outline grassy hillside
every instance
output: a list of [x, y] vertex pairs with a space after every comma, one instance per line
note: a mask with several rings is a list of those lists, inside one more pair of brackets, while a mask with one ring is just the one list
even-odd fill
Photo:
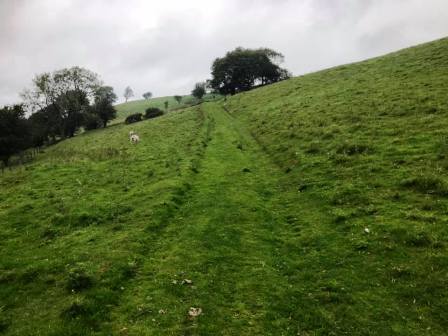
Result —
[[[146, 109], [149, 107], [156, 107], [165, 110], [165, 102], [168, 101], [168, 109], [169, 111], [187, 107], [196, 103], [196, 99], [190, 95], [184, 95], [182, 99], [180, 104], [175, 100], [173, 96], [158, 97], [147, 100], [136, 100], [125, 103], [119, 104], [115, 106], [117, 110], [117, 119], [113, 120], [112, 123], [117, 123], [121, 122], [129, 115], [135, 113], [140, 113], [144, 114]], [[203, 99], [206, 101], [211, 101], [220, 97], [218, 95], [207, 94]]]
[[[448, 303], [448, 178], [448, 38], [375, 59], [319, 72], [283, 82], [132, 125], [119, 125], [83, 134], [47, 149], [34, 163], [0, 175], [0, 330], [7, 335], [438, 335], [446, 335]], [[141, 136], [140, 144], [132, 146], [126, 137], [131, 128]], [[139, 102], [130, 102], [120, 110], [134, 112]], [[191, 306], [203, 309], [197, 318], [188, 315]]]

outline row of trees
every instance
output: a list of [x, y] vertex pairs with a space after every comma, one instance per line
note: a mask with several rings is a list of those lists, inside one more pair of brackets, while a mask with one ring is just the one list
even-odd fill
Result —
[[[269, 48], [249, 49], [239, 47], [234, 50], [226, 53], [224, 57], [215, 59], [211, 68], [211, 74], [212, 78], [204, 82], [196, 83], [191, 93], [196, 99], [201, 100], [208, 91], [225, 95], [233, 95], [237, 93], [250, 90], [256, 87], [274, 83], [283, 80], [290, 78], [290, 72], [279, 65], [284, 61], [284, 56], [280, 53]], [[133, 96], [132, 88], [127, 87], [124, 94], [126, 101]], [[151, 91], [143, 94], [144, 99], [150, 99], [152, 95]], [[175, 99], [180, 103], [182, 96], [175, 96]]]
[[[60, 139], [71, 137], [82, 127], [88, 130], [106, 126], [110, 120], [116, 117], [116, 111], [112, 104], [118, 99], [111, 86], [104, 86], [97, 74], [81, 67], [73, 67], [56, 71], [52, 73], [43, 73], [35, 77], [31, 88], [23, 92], [22, 97], [25, 102], [21, 105], [17, 105], [0, 109], [0, 158], [6, 166], [11, 155], [30, 147], [38, 147], [48, 143], [52, 143]], [[241, 47], [227, 53], [224, 57], [215, 59], [212, 65], [211, 79], [205, 82], [197, 83], [192, 91], [193, 96], [201, 100], [207, 91], [226, 95], [246, 91], [258, 86], [274, 83], [289, 78], [291, 73], [278, 65], [283, 61], [283, 55], [271, 49], [264, 48], [256, 49], [245, 49]], [[124, 92], [125, 101], [134, 96], [133, 90], [128, 86]], [[145, 92], [142, 97], [149, 100], [152, 96], [152, 92]], [[183, 96], [174, 96], [175, 100], [180, 104]], [[168, 101], [165, 101], [165, 110], [168, 110]]]
[[[215, 59], [211, 68], [211, 74], [212, 78], [204, 82], [196, 83], [191, 93], [196, 99], [201, 100], [207, 91], [217, 93], [224, 95], [233, 95], [237, 93], [250, 90], [256, 87], [274, 83], [283, 80], [290, 78], [290, 72], [279, 65], [284, 61], [284, 56], [280, 53], [269, 48], [249, 49], [239, 47], [234, 50], [226, 53], [224, 57]], [[126, 101], [133, 96], [132, 88], [127, 87], [124, 94]], [[143, 94], [144, 99], [149, 99], [153, 96], [151, 92], [147, 92]], [[180, 103], [182, 96], [173, 96]]]
[[6, 166], [11, 156], [27, 148], [34, 147], [39, 147], [45, 144], [52, 143], [60, 139], [71, 137], [82, 127], [86, 129], [93, 129], [106, 126], [110, 120], [116, 117], [116, 111], [113, 104], [117, 99], [112, 87], [103, 85], [97, 74], [89, 70], [79, 67], [73, 67], [56, 71], [52, 73], [44, 73], [36, 76], [30, 89], [25, 90], [22, 94], [23, 104], [7, 107], [0, 109], [0, 158]]

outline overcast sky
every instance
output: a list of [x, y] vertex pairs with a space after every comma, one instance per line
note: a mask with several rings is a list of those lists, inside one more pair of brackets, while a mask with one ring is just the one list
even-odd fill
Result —
[[97, 72], [106, 84], [114, 87], [120, 97], [128, 84], [133, 88], [137, 100], [148, 90], [159, 96], [189, 93], [196, 82], [210, 78], [210, 67], [213, 60], [238, 46], [250, 48], [268, 47], [285, 54], [284, 66], [297, 75], [382, 54], [402, 48], [443, 37], [448, 35], [448, 0], [71, 0], [0, 0], [0, 105], [20, 102], [19, 92], [30, 85], [35, 74], [77, 65]]

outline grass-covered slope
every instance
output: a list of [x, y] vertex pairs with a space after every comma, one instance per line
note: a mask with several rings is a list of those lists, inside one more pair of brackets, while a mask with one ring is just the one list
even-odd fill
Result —
[[[448, 181], [445, 174], [448, 167], [448, 40], [445, 39], [361, 63], [344, 66], [296, 78], [222, 100], [127, 126], [118, 124], [103, 130], [88, 132], [49, 148], [32, 164], [5, 172], [0, 179], [0, 330], [9, 335], [445, 335], [448, 328], [448, 272]], [[132, 146], [126, 136], [131, 128], [141, 136], [140, 144]], [[202, 308], [202, 314], [196, 318], [188, 315], [190, 307]]]
[[[150, 107], [156, 107], [164, 111], [165, 111], [165, 102], [168, 102], [168, 111], [176, 110], [190, 106], [197, 103], [197, 101], [192, 95], [186, 95], [181, 97], [183, 98], [179, 104], [174, 98], [174, 96], [157, 97], [146, 100], [145, 99], [139, 100], [135, 100], [125, 103], [115, 105], [117, 112], [117, 118], [111, 122], [114, 123], [112, 124], [124, 121], [124, 120], [128, 115], [136, 113], [140, 113], [144, 114], [146, 109]], [[219, 98], [219, 95], [212, 94], [208, 94], [203, 97], [203, 101], [211, 101]]]
[[304, 212], [303, 217], [291, 218], [291, 224], [300, 232], [293, 245], [297, 250], [289, 274], [300, 289], [297, 293], [297, 300], [309, 300], [310, 304], [295, 317], [300, 320], [306, 316], [318, 317], [309, 329], [315, 331], [328, 323], [322, 334], [414, 334], [443, 335], [448, 329], [448, 292], [446, 288], [448, 259], [448, 38], [364, 62], [340, 67], [308, 75], [235, 96], [227, 102], [227, 108], [232, 115], [243, 121], [259, 144], [284, 172], [291, 186], [298, 193], [296, 206]]
[[[5, 172], [0, 178], [0, 303], [0, 330], [8, 330], [14, 335], [72, 335], [85, 335], [107, 321], [111, 308], [118, 303], [128, 280], [134, 276], [141, 262], [154, 247], [154, 243], [167, 224], [165, 220], [178, 205], [181, 195], [189, 189], [188, 180], [199, 161], [207, 135], [208, 121], [198, 109], [189, 111], [128, 126], [119, 125], [84, 134], [51, 147], [33, 164]], [[127, 132], [132, 129], [141, 136], [141, 144], [130, 145]], [[109, 330], [106, 324], [103, 330]]]
[[[167, 96], [165, 97], [158, 97], [146, 100], [144, 99], [139, 100], [135, 100], [125, 103], [115, 105], [117, 112], [117, 121], [123, 121], [128, 115], [136, 113], [140, 113], [144, 114], [146, 109], [149, 107], [156, 107], [165, 110], [165, 102], [168, 101], [169, 108], [177, 107], [179, 105], [173, 96]], [[183, 99], [187, 98], [189, 96], [183, 96]]]

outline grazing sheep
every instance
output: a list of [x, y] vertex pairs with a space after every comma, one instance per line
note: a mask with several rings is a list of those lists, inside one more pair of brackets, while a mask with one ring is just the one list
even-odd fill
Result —
[[136, 134], [132, 134], [130, 137], [130, 142], [134, 144], [138, 143], [140, 140], [139, 136]]

